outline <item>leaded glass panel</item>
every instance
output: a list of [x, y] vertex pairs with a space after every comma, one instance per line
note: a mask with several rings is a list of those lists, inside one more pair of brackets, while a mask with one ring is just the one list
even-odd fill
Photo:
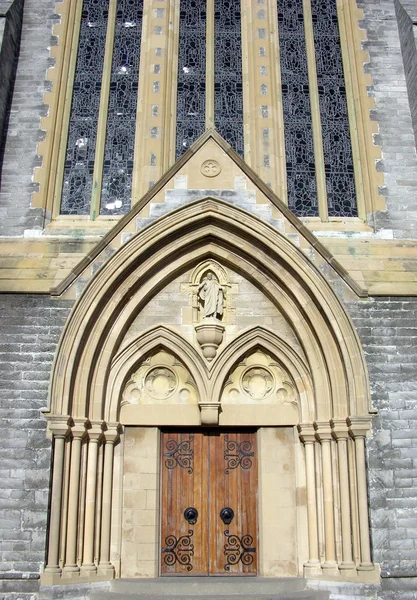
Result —
[[118, 0], [117, 9], [115, 35], [108, 110], [107, 128], [104, 157], [100, 214], [109, 214], [116, 215], [128, 212], [131, 206], [131, 198], [137, 100], [143, 11], [143, 0]]
[[348, 217], [357, 216], [357, 209], [352, 152], [350, 136], [345, 84], [341, 52], [336, 0], [311, 0], [319, 95], [319, 101], [322, 126], [322, 131], [329, 216], [341, 216]]
[[180, 0], [179, 51], [177, 99], [176, 150], [176, 158], [180, 157], [187, 149], [205, 130], [206, 59], [206, 0]]
[[81, 21], [79, 42], [74, 81], [64, 172], [61, 206], [61, 214], [81, 215], [90, 213], [91, 190], [94, 166], [98, 117], [108, 15], [108, 0], [84, 0]]
[[214, 17], [214, 61], [215, 65], [214, 82], [214, 116], [215, 126], [217, 130], [240, 156], [244, 157], [243, 114], [242, 54], [241, 23], [241, 9], [240, 0], [215, 0], [214, 5], [215, 12]]
[[315, 173], [315, 163], [307, 59], [302, 0], [278, 0], [277, 4], [278, 12], [278, 26], [279, 34], [284, 127], [288, 197], [288, 203], [291, 210], [299, 216], [318, 216], [317, 187]]

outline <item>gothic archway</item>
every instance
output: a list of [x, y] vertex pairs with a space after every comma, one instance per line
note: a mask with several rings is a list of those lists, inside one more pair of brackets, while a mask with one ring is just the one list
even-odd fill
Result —
[[[370, 553], [364, 453], [364, 439], [370, 427], [369, 387], [363, 353], [353, 325], [331, 286], [304, 254], [285, 235], [248, 213], [219, 200], [205, 198], [170, 213], [135, 236], [107, 261], [92, 279], [72, 311], [59, 346], [51, 386], [49, 428], [55, 439], [55, 451], [48, 564], [45, 571], [55, 579], [63, 574], [80, 573], [86, 577], [114, 574], [110, 556], [110, 526], [113, 468], [113, 448], [121, 427], [119, 407], [122, 388], [131, 372], [152, 349], [163, 347], [179, 357], [189, 370], [198, 388], [200, 410], [219, 402], [224, 378], [239, 356], [257, 347], [265, 348], [285, 364], [298, 386], [299, 416], [298, 428], [305, 450], [307, 508], [308, 516], [308, 559], [305, 564], [305, 574], [320, 576], [324, 571], [329, 576], [351, 575], [374, 570]], [[126, 343], [126, 333], [136, 317], [169, 281], [209, 259], [214, 260], [244, 277], [263, 293], [268, 302], [277, 307], [291, 326], [302, 350], [298, 356], [277, 334], [262, 327], [249, 328], [225, 344], [213, 362], [206, 361], [199, 348], [182, 339], [178, 332], [166, 327], [162, 316], [159, 324]], [[335, 488], [340, 496], [341, 559], [336, 561]], [[87, 463], [84, 473], [85, 498], [79, 492], [82, 440], [87, 440]], [[321, 484], [322, 504], [318, 505], [314, 463], [318, 456], [321, 462]], [[324, 526], [324, 560], [320, 560], [318, 513], [321, 509]], [[104, 453], [102, 480], [96, 477], [100, 447]], [[60, 519], [66, 485], [69, 489], [69, 499], [65, 507], [66, 521]], [[338, 455], [337, 486], [333, 487], [333, 458]], [[75, 550], [77, 542], [83, 549], [82, 565], [77, 565]], [[98, 536], [100, 540], [100, 563], [93, 560]], [[66, 541], [64, 557], [58, 541], [63, 534]], [[101, 523], [96, 522], [95, 507], [101, 510]], [[64, 474], [65, 455], [70, 463], [69, 472]], [[102, 496], [97, 495], [97, 485], [102, 486]]]

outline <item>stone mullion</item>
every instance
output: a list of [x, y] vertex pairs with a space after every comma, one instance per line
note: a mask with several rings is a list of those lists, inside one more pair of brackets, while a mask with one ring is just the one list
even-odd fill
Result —
[[99, 569], [100, 573], [114, 574], [114, 568], [110, 560], [111, 524], [112, 498], [114, 460], [114, 447], [119, 438], [118, 427], [117, 426], [110, 426], [104, 435], [105, 442], [104, 447], [103, 485], [102, 492], [102, 512], [101, 527], [100, 556]]
[[48, 555], [45, 573], [61, 573], [61, 569], [59, 563], [59, 554], [61, 527], [61, 514], [63, 494], [65, 446], [65, 440], [69, 430], [67, 423], [55, 424], [49, 428], [53, 431], [54, 438], [52, 487], [48, 545]]
[[214, 0], [207, 0], [206, 5], [206, 85], [206, 128], [215, 128], [214, 115], [214, 72], [215, 68], [214, 45]]
[[106, 139], [108, 110], [109, 99], [112, 68], [112, 63], [116, 20], [117, 0], [109, 0], [109, 8], [105, 50], [100, 98], [99, 113], [97, 125], [97, 132], [93, 178], [91, 203], [90, 208], [90, 216], [91, 220], [95, 220], [100, 213], [100, 208], [102, 184], [103, 166]]
[[304, 565], [306, 575], [321, 575], [321, 570], [318, 551], [318, 532], [317, 509], [316, 484], [315, 475], [315, 444], [316, 440], [314, 430], [312, 426], [299, 425], [300, 440], [303, 442], [305, 449], [306, 471], [307, 504], [308, 526], [308, 536], [309, 556], [308, 560]]
[[67, 525], [66, 553], [63, 573], [69, 575], [80, 572], [77, 562], [77, 538], [78, 528], [79, 506], [80, 477], [81, 455], [81, 451], [83, 440], [86, 433], [84, 421], [75, 424], [71, 429], [72, 436], [71, 449], [70, 478], [69, 485], [69, 495]]
[[349, 432], [355, 443], [356, 469], [358, 505], [360, 552], [361, 556], [360, 563], [357, 570], [373, 570], [374, 566], [371, 559], [370, 538], [368, 508], [366, 469], [365, 448], [365, 440], [366, 434], [369, 428], [369, 424], [363, 419], [357, 419], [353, 418], [348, 420]]
[[311, 0], [303, 0], [304, 26], [305, 31], [310, 97], [314, 151], [318, 201], [319, 215], [322, 221], [328, 222], [328, 207], [324, 157], [322, 133], [318, 87], [315, 49], [311, 5]]
[[82, 570], [92, 572], [96, 572], [96, 566], [94, 563], [94, 542], [96, 501], [97, 479], [98, 449], [103, 433], [101, 427], [101, 423], [94, 425], [88, 432], [88, 451], [86, 481], [85, 512], [85, 522]]

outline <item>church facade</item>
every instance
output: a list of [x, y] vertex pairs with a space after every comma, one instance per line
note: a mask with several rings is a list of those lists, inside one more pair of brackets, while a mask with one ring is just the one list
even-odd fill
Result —
[[417, 83], [416, 6], [405, 0], [61, 0], [1, 1], [0, 116], [2, 127], [0, 209], [0, 393], [3, 424], [0, 503], [1, 555], [0, 588], [7, 598], [54, 597], [56, 586], [90, 586], [113, 579], [227, 575], [302, 578], [341, 597], [414, 598], [417, 587], [416, 447], [417, 393], [417, 250]]

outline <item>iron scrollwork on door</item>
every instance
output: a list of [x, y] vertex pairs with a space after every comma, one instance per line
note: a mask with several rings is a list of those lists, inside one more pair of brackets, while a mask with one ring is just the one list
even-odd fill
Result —
[[254, 558], [254, 553], [256, 553], [256, 547], [253, 547], [253, 537], [247, 533], [240, 538], [239, 536], [230, 533], [228, 529], [223, 532], [227, 541], [224, 547], [224, 554], [227, 559], [224, 569], [229, 572], [231, 566], [236, 565], [240, 562], [246, 566], [252, 565]]
[[236, 469], [239, 465], [244, 470], [249, 470], [252, 466], [252, 458], [255, 454], [252, 450], [252, 445], [248, 440], [244, 440], [240, 443], [235, 440], [230, 440], [227, 434], [224, 438], [225, 442], [224, 459], [227, 463], [227, 467], [225, 470], [225, 474], [229, 474], [230, 470]]
[[187, 536], [182, 536], [178, 539], [173, 535], [167, 536], [165, 540], [166, 547], [161, 549], [164, 556], [164, 561], [167, 566], [171, 566], [178, 562], [180, 564], [186, 567], [189, 572], [194, 568], [191, 562], [191, 558], [194, 554], [194, 546], [191, 542], [191, 538], [193, 535], [193, 530], [190, 529]]
[[168, 440], [166, 444], [166, 451], [163, 456], [167, 457], [165, 461], [165, 465], [167, 469], [172, 470], [179, 466], [182, 468], [187, 469], [189, 474], [193, 474], [193, 468], [192, 466], [194, 454], [192, 447], [194, 436], [193, 434], [189, 434], [189, 438], [178, 443], [173, 439]]

